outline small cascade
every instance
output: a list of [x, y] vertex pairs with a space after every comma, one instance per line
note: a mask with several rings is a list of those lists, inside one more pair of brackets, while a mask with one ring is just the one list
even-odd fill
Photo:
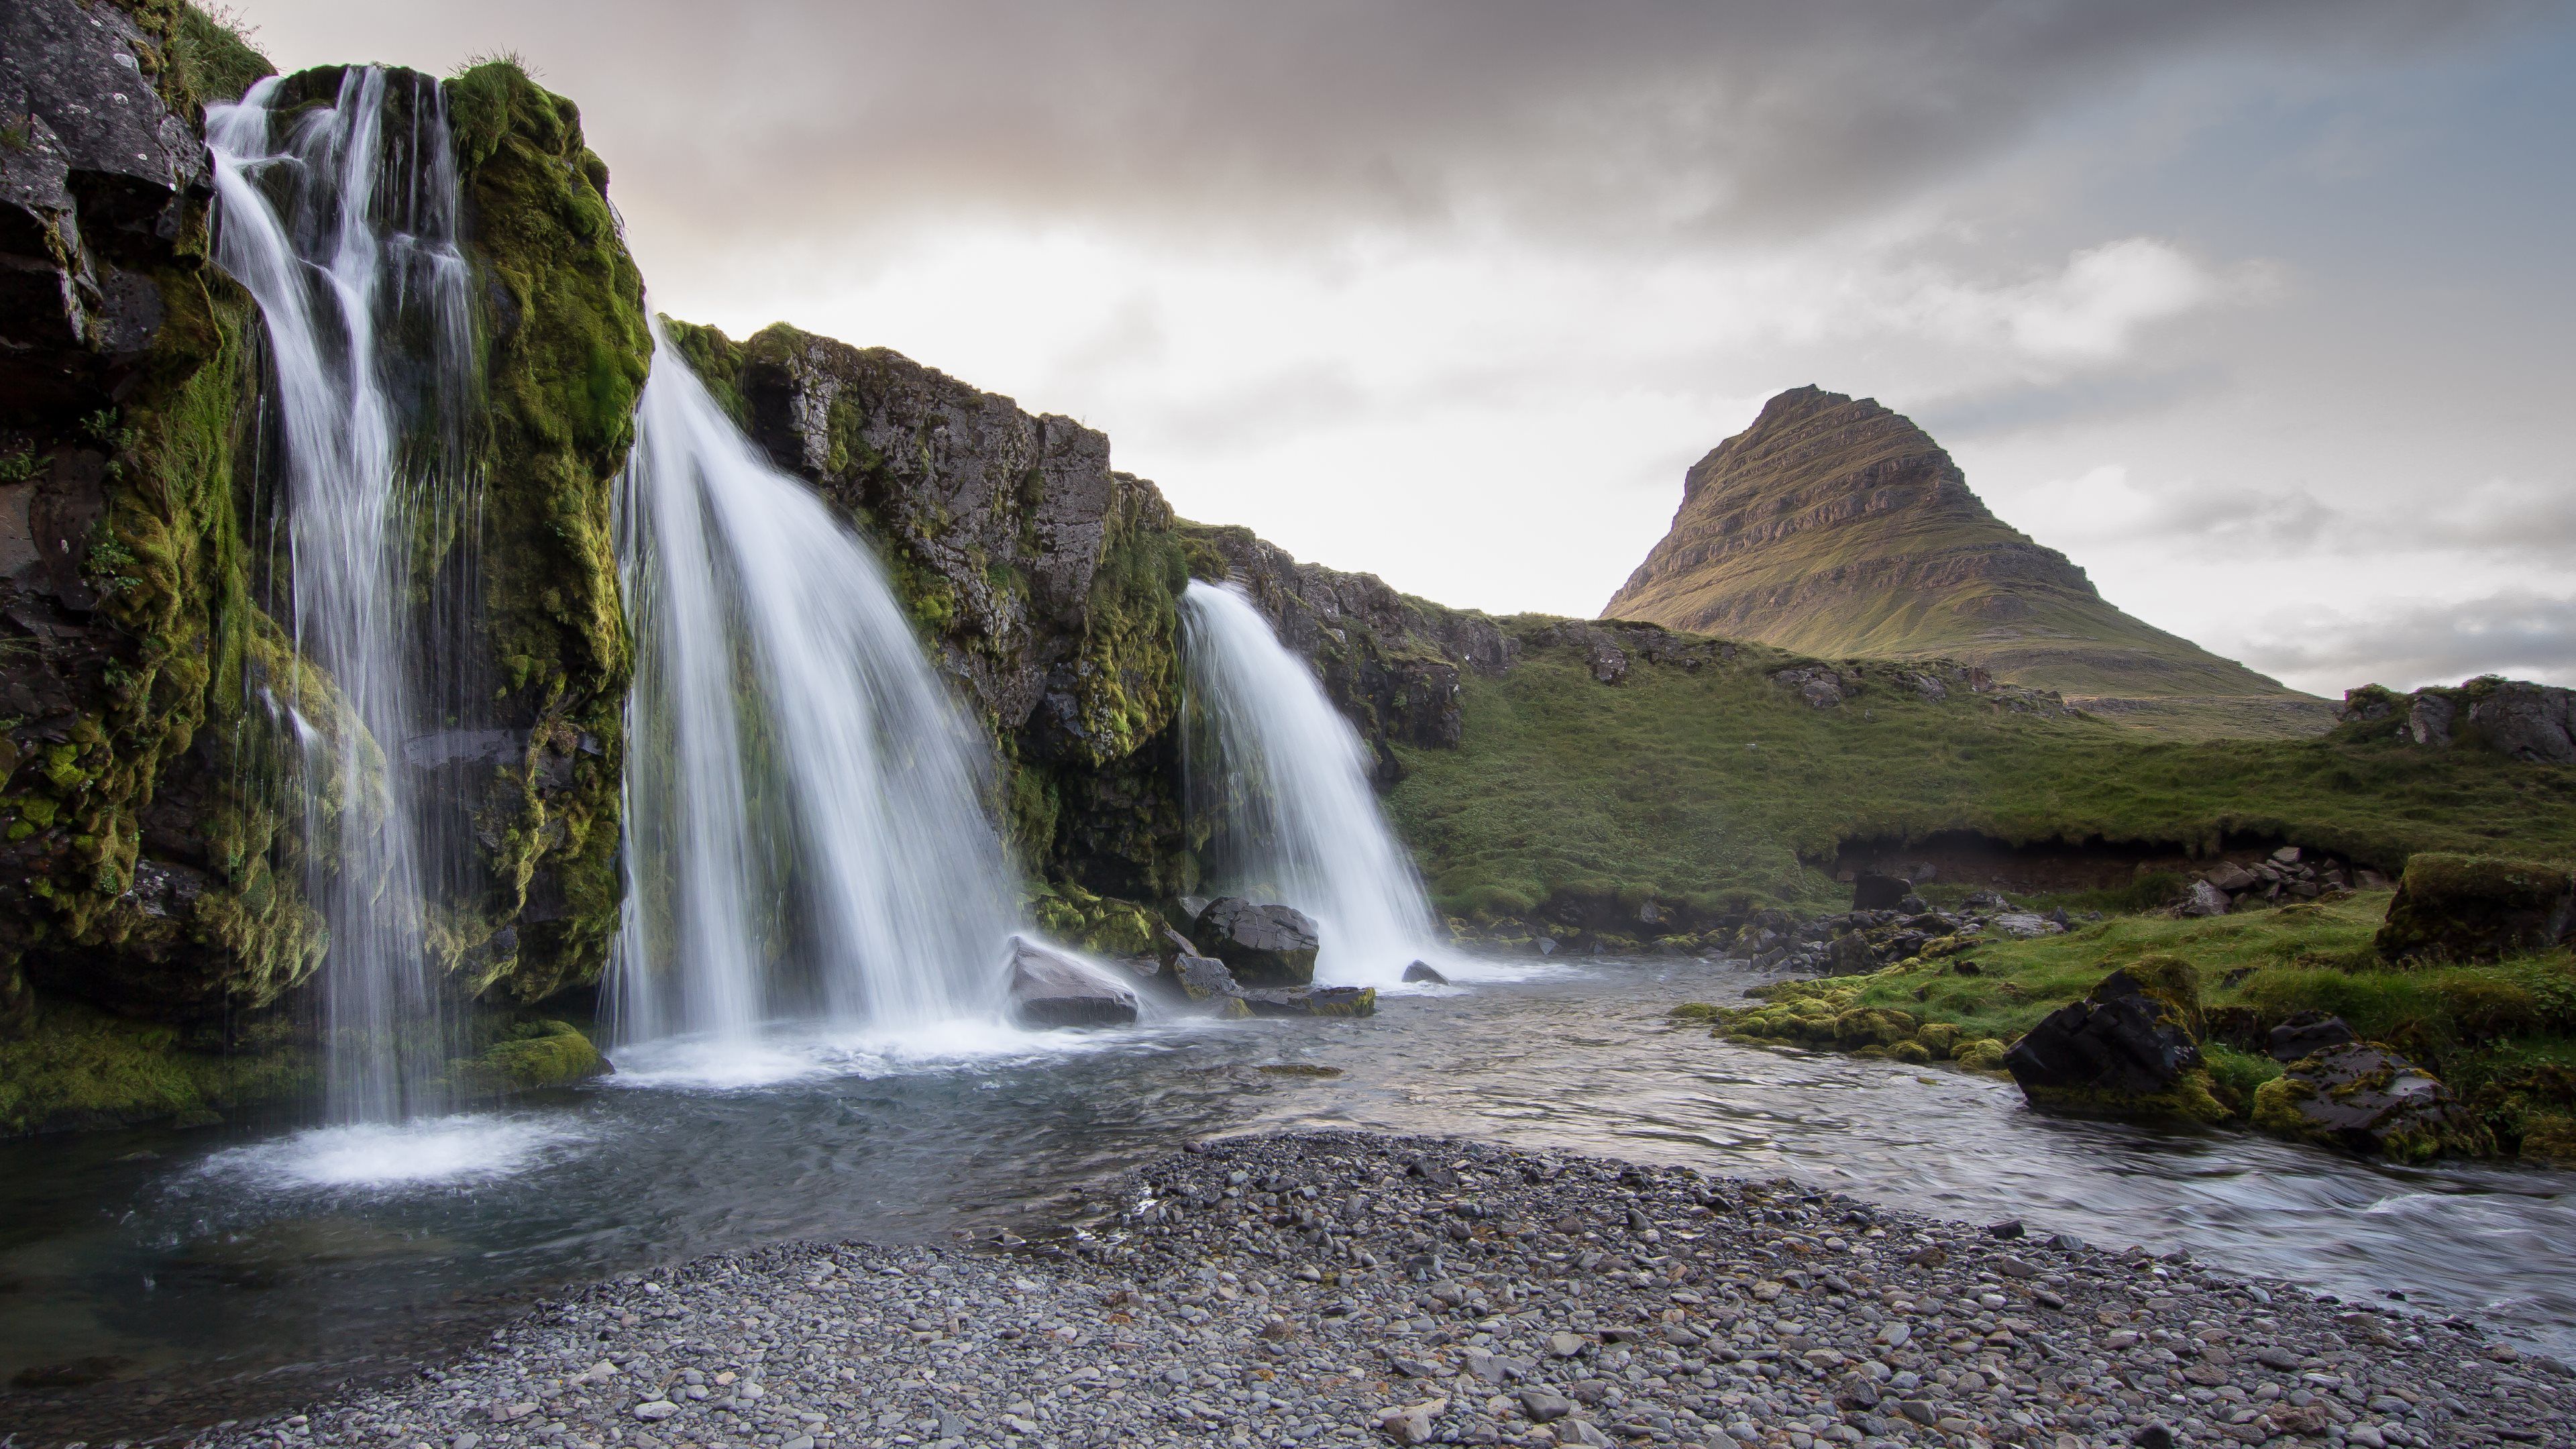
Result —
[[331, 930], [322, 983], [329, 1115], [339, 1122], [386, 1122], [443, 1109], [454, 1012], [427, 950], [425, 900], [461, 887], [472, 867], [471, 842], [433, 824], [404, 763], [408, 744], [472, 709], [480, 693], [460, 673], [476, 595], [473, 488], [466, 431], [479, 406], [470, 275], [456, 244], [460, 193], [441, 92], [432, 79], [370, 67], [342, 71], [335, 97], [313, 93], [309, 78], [260, 80], [238, 104], [209, 106], [207, 128], [218, 197], [216, 261], [254, 296], [263, 315], [271, 386], [263, 399], [272, 605], [289, 622], [297, 649], [329, 678], [267, 680], [267, 693], [292, 713], [308, 751], [324, 743], [302, 721], [346, 708], [362, 728], [330, 731], [328, 768], [344, 789], [308, 788], [307, 838], [339, 841], [338, 860], [319, 867], [310, 889]]
[[810, 490], [763, 458], [677, 355], [656, 323], [654, 364], [638, 415], [637, 442], [620, 494], [619, 552], [637, 647], [627, 788], [629, 911], [611, 978], [615, 1037], [630, 1044], [689, 1034], [740, 1043], [768, 1022], [797, 1019], [885, 1031], [998, 1014], [1018, 896], [1001, 841], [980, 804], [990, 768], [985, 745], [935, 674], [874, 557]]
[[1316, 979], [1333, 984], [1390, 986], [1415, 959], [1440, 959], [1432, 911], [1411, 858], [1392, 836], [1369, 786], [1364, 746], [1351, 725], [1330, 703], [1308, 665], [1281, 645], [1265, 618], [1235, 587], [1192, 581], [1183, 600], [1189, 728], [1185, 737], [1185, 770], [1193, 812], [1211, 827], [1211, 893], [1238, 894], [1289, 904], [1317, 920], [1322, 939]]

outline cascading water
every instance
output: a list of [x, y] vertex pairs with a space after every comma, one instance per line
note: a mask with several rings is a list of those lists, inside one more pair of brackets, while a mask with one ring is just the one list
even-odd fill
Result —
[[1364, 748], [1354, 729], [1328, 701], [1310, 667], [1280, 644], [1265, 618], [1235, 587], [1192, 581], [1182, 602], [1190, 727], [1185, 737], [1185, 768], [1194, 814], [1211, 825], [1212, 890], [1288, 903], [1315, 919], [1322, 934], [1316, 979], [1334, 984], [1394, 986], [1410, 961], [1438, 954], [1433, 914], [1410, 857], [1391, 835], [1369, 786]]
[[308, 788], [308, 839], [338, 839], [338, 860], [318, 867], [311, 889], [331, 932], [322, 985], [329, 1113], [340, 1122], [390, 1122], [443, 1107], [453, 1012], [426, 947], [425, 900], [462, 882], [472, 857], [462, 841], [431, 824], [405, 762], [407, 747], [474, 703], [457, 670], [475, 596], [474, 499], [465, 432], [478, 400], [470, 275], [456, 244], [459, 191], [441, 92], [432, 79], [370, 67], [345, 70], [328, 105], [276, 77], [259, 81], [238, 104], [209, 106], [207, 128], [219, 201], [215, 259], [254, 296], [263, 315], [273, 388], [263, 402], [274, 431], [276, 544], [285, 551], [283, 578], [270, 581], [300, 651], [329, 676], [268, 681], [298, 719], [345, 705], [361, 728], [305, 735], [308, 749], [330, 748], [338, 792]]
[[638, 415], [637, 442], [620, 494], [619, 550], [638, 651], [627, 790], [629, 909], [611, 982], [615, 1037], [628, 1044], [687, 1034], [738, 1044], [766, 1022], [797, 1017], [880, 1031], [996, 1014], [1003, 988], [1003, 949], [1017, 919], [1015, 886], [999, 836], [979, 805], [989, 771], [983, 743], [925, 659], [910, 622], [868, 550], [810, 490], [763, 459], [673, 350], [657, 322], [654, 364]]

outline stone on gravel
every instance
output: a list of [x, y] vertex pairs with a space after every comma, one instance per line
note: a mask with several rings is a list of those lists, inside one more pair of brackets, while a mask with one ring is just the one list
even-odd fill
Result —
[[1041, 1028], [1131, 1024], [1138, 1019], [1139, 1009], [1136, 994], [1094, 967], [1016, 936], [1012, 938], [1009, 992], [1013, 1015], [1022, 1025]]
[[1193, 938], [1232, 971], [1238, 981], [1249, 986], [1302, 986], [1311, 984], [1320, 940], [1315, 921], [1290, 906], [1260, 903], [1236, 897], [1222, 897], [1210, 902], [1194, 923]]

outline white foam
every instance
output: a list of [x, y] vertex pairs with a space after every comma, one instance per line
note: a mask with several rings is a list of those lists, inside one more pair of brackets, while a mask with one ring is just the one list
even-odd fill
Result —
[[1138, 1048], [1170, 1034], [1158, 1025], [1118, 1029], [1024, 1029], [986, 1018], [954, 1018], [915, 1025], [898, 1032], [806, 1026], [754, 1037], [710, 1036], [665, 1039], [622, 1047], [613, 1054], [617, 1071], [606, 1083], [616, 1087], [695, 1091], [729, 1091], [764, 1088], [803, 1080], [914, 1075], [966, 1069], [989, 1070], [999, 1066]]
[[587, 1131], [563, 1117], [476, 1114], [423, 1119], [402, 1123], [367, 1123], [323, 1127], [212, 1154], [200, 1168], [206, 1175], [246, 1178], [266, 1187], [289, 1189], [399, 1188], [483, 1180], [512, 1175], [588, 1138]]

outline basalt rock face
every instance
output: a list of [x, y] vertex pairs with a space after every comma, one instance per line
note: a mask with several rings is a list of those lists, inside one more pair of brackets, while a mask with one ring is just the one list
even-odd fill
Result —
[[1462, 669], [1499, 675], [1517, 661], [1521, 645], [1497, 621], [1477, 612], [1451, 609], [1398, 592], [1376, 577], [1302, 563], [1241, 527], [1185, 525], [1193, 571], [1206, 580], [1235, 583], [1270, 622], [1286, 648], [1314, 662], [1328, 696], [1370, 744], [1380, 788], [1392, 785], [1402, 772], [1391, 746], [1454, 748], [1463, 730], [1459, 682]]
[[2426, 749], [2481, 748], [2532, 764], [2576, 765], [2576, 690], [2485, 675], [2454, 687], [2430, 687], [2403, 694], [2375, 685], [2348, 691], [2339, 718], [2347, 733], [2361, 738], [2385, 737]]
[[[227, 1018], [279, 1002], [313, 974], [326, 939], [303, 882], [336, 860], [337, 799], [363, 783], [313, 771], [339, 749], [301, 750], [296, 728], [334, 737], [361, 727], [282, 623], [288, 601], [266, 558], [276, 458], [265, 450], [263, 324], [248, 297], [211, 262], [203, 105], [235, 95], [270, 68], [202, 13], [165, 1], [28, 0], [0, 12], [0, 182], [0, 767], [0, 1019], [26, 1027], [38, 992], [160, 1022]], [[610, 486], [624, 458], [647, 352], [639, 283], [604, 200], [605, 169], [583, 146], [576, 112], [508, 66], [483, 66], [449, 83], [400, 73], [407, 99], [444, 85], [467, 207], [466, 257], [480, 285], [487, 407], [473, 443], [484, 495], [477, 676], [492, 683], [489, 717], [426, 739], [361, 741], [361, 770], [422, 769], [461, 812], [482, 857], [465, 897], [431, 902], [433, 946], [467, 991], [531, 1001], [598, 977], [617, 910], [619, 719], [629, 666], [609, 530]], [[330, 69], [285, 81], [281, 103], [328, 102], [341, 73]], [[422, 540], [432, 572], [453, 540]]]
[[2131, 618], [2102, 599], [2079, 567], [1998, 520], [1975, 495], [1949, 455], [1909, 420], [1871, 401], [1805, 387], [1778, 394], [1745, 432], [1730, 438], [1689, 470], [1671, 530], [1605, 607], [1605, 617], [1650, 621], [1683, 630], [1754, 640], [1826, 657], [1953, 658], [1984, 667], [2006, 682], [2057, 691], [2082, 708], [2114, 719], [2178, 733], [2308, 734], [2329, 724], [2324, 704]]
[[777, 465], [805, 479], [875, 545], [928, 641], [994, 736], [1006, 774], [1000, 802], [1024, 856], [1045, 873], [1111, 896], [1152, 900], [1176, 894], [1190, 884], [1177, 786], [1178, 597], [1189, 575], [1172, 512], [1152, 483], [1112, 469], [1107, 437], [1063, 416], [1038, 416], [883, 348], [863, 349], [776, 325], [738, 344], [707, 328], [674, 326], [678, 346]]

